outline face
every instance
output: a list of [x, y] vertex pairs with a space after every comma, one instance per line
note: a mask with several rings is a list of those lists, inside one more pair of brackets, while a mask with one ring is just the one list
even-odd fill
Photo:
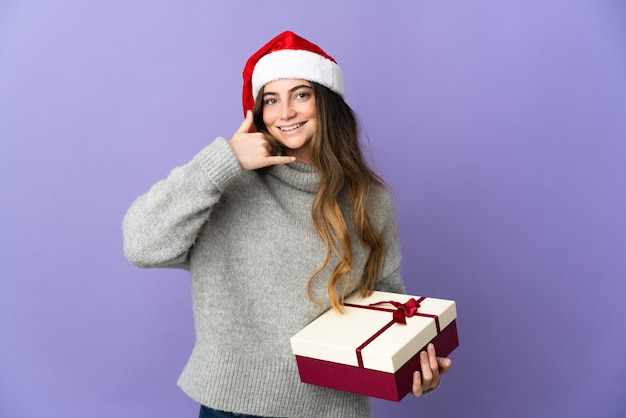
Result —
[[286, 150], [287, 155], [295, 156], [299, 162], [311, 163], [311, 143], [318, 126], [314, 93], [310, 82], [299, 79], [281, 79], [268, 83], [264, 86], [263, 103], [263, 121], [269, 132]]

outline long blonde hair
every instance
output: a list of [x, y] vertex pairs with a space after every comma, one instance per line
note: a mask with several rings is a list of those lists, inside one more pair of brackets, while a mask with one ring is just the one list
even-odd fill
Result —
[[[360, 285], [360, 295], [365, 296], [370, 295], [381, 275], [384, 261], [384, 241], [380, 233], [372, 224], [367, 206], [372, 186], [383, 186], [382, 181], [365, 162], [359, 143], [359, 131], [355, 114], [346, 102], [338, 94], [323, 86], [312, 82], [316, 103], [318, 126], [312, 142], [311, 158], [321, 177], [320, 187], [313, 202], [311, 211], [314, 227], [326, 246], [326, 254], [324, 262], [309, 278], [307, 284], [307, 292], [310, 299], [319, 306], [323, 305], [311, 295], [311, 283], [329, 264], [333, 253], [339, 260], [334, 267], [328, 283], [328, 294], [333, 308], [339, 312], [343, 312], [342, 302], [349, 284], [353, 277], [353, 251], [347, 223], [339, 203], [339, 195], [345, 187], [351, 195], [354, 228], [356, 235], [363, 244], [370, 248], [370, 253], [366, 262]], [[257, 97], [253, 111], [255, 128], [270, 137], [262, 116], [263, 103], [261, 98], [263, 94], [263, 87]], [[339, 284], [345, 279], [343, 286]]]

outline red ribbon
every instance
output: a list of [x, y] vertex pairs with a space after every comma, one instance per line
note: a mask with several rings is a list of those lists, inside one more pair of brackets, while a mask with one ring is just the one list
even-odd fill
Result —
[[[440, 332], [439, 320], [437, 315], [421, 313], [417, 312], [421, 302], [426, 298], [421, 296], [419, 300], [412, 298], [403, 304], [395, 301], [384, 301], [366, 305], [359, 305], [347, 303], [344, 303], [344, 306], [381, 311], [392, 312], [393, 316], [393, 319], [367, 340], [356, 349], [357, 360], [360, 368], [363, 368], [362, 350], [395, 323], [406, 324], [406, 317], [419, 316], [434, 318], [436, 327], [438, 335]], [[377, 305], [390, 304], [396, 309], [382, 308]]]
[[420, 304], [418, 301], [412, 298], [404, 304], [394, 301], [387, 301], [371, 304], [368, 306], [375, 306], [385, 304], [391, 304], [396, 308], [393, 312], [393, 320], [395, 323], [406, 324], [406, 317], [410, 317], [417, 314], [417, 310]]

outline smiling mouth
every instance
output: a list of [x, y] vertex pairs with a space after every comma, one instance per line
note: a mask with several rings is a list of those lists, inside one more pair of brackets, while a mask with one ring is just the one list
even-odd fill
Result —
[[304, 123], [300, 123], [288, 126], [283, 127], [279, 127], [280, 130], [284, 132], [288, 132], [297, 129], [305, 124], [307, 122], [302, 122]]

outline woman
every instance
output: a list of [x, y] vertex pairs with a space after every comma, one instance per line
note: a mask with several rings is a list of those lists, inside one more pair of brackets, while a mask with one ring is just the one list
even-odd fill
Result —
[[[404, 292], [399, 274], [400, 258], [392, 202], [377, 176], [367, 167], [359, 148], [355, 116], [343, 99], [343, 75], [337, 63], [319, 47], [288, 31], [277, 36], [250, 58], [244, 70], [243, 97], [245, 120], [229, 141], [220, 137], [134, 202], [123, 221], [125, 256], [139, 267], [182, 267], [191, 272], [196, 340], [195, 348], [178, 382], [182, 389], [202, 405], [200, 417], [220, 416], [315, 417], [365, 417], [370, 415], [369, 400], [363, 396], [300, 383], [295, 359], [290, 350], [289, 338], [330, 307], [340, 311], [343, 297], [356, 290], [365, 296], [375, 290]], [[450, 366], [450, 359], [438, 358], [431, 346], [421, 355], [422, 369], [414, 374], [413, 392], [418, 397], [438, 387], [440, 377]]]

